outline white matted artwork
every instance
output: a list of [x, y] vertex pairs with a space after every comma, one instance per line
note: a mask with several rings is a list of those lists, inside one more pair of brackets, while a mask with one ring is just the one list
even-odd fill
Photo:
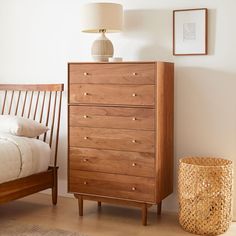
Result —
[[192, 9], [174, 10], [173, 13], [173, 55], [207, 55], [207, 8], [199, 8], [197, 9]]

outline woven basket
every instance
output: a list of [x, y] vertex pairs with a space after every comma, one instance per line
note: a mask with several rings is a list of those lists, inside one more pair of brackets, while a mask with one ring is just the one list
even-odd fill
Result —
[[232, 219], [232, 176], [233, 174], [232, 161], [219, 158], [203, 157], [188, 157], [180, 160], [178, 182], [179, 204], [179, 221], [181, 225], [186, 231], [202, 235], [216, 235], [224, 233], [228, 229]]

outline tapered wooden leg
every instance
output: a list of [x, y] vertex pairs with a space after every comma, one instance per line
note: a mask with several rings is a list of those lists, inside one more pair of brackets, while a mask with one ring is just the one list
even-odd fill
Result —
[[101, 202], [100, 201], [96, 202], [98, 203], [98, 207], [101, 208]]
[[58, 182], [57, 173], [58, 167], [53, 167], [53, 180], [52, 195], [52, 201], [53, 205], [56, 205], [57, 204], [58, 192]]
[[157, 215], [161, 215], [162, 201], [158, 203], [157, 208]]
[[83, 196], [80, 196], [79, 194], [78, 198], [79, 212], [79, 216], [83, 216]]
[[144, 203], [142, 207], [142, 223], [145, 227], [147, 224], [147, 204]]
[[53, 205], [56, 205], [57, 203], [57, 197], [58, 193], [57, 195], [58, 189], [57, 191], [57, 186], [53, 186], [52, 191], [52, 201]]

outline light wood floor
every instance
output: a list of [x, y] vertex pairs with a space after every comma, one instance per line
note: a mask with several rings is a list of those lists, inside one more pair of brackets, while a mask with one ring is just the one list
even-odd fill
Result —
[[[83, 233], [87, 236], [155, 236], [153, 235], [167, 236], [192, 235], [182, 230], [178, 223], [176, 214], [163, 212], [161, 217], [157, 217], [154, 212], [149, 212], [148, 217], [148, 226], [142, 226], [141, 221], [140, 210], [133, 208], [123, 207], [105, 204], [102, 204], [102, 208], [100, 212], [98, 212], [96, 203], [94, 202], [85, 201], [84, 212], [84, 217], [78, 217], [77, 201], [75, 199], [67, 198], [59, 198], [58, 204], [55, 208], [51, 204], [50, 195], [40, 194], [36, 194], [29, 197], [13, 202], [2, 205], [0, 205], [0, 220], [13, 220], [20, 223], [36, 224], [52, 228], [56, 228]], [[236, 223], [232, 223], [230, 228], [225, 235], [230, 236], [236, 235]]]

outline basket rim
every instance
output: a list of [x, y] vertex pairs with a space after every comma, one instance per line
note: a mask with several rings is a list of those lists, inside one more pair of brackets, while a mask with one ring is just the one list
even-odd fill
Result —
[[[234, 161], [223, 158], [219, 157], [205, 156], [187, 156], [189, 157], [184, 157], [180, 159], [179, 158], [179, 163], [181, 164], [190, 165], [188, 166], [193, 166], [201, 168], [210, 168], [215, 167], [213, 168], [224, 167], [229, 166], [233, 164], [233, 162]], [[213, 165], [206, 165], [196, 164], [188, 163], [184, 162], [188, 159], [211, 159], [211, 160], [213, 159], [225, 161], [225, 164]]]

